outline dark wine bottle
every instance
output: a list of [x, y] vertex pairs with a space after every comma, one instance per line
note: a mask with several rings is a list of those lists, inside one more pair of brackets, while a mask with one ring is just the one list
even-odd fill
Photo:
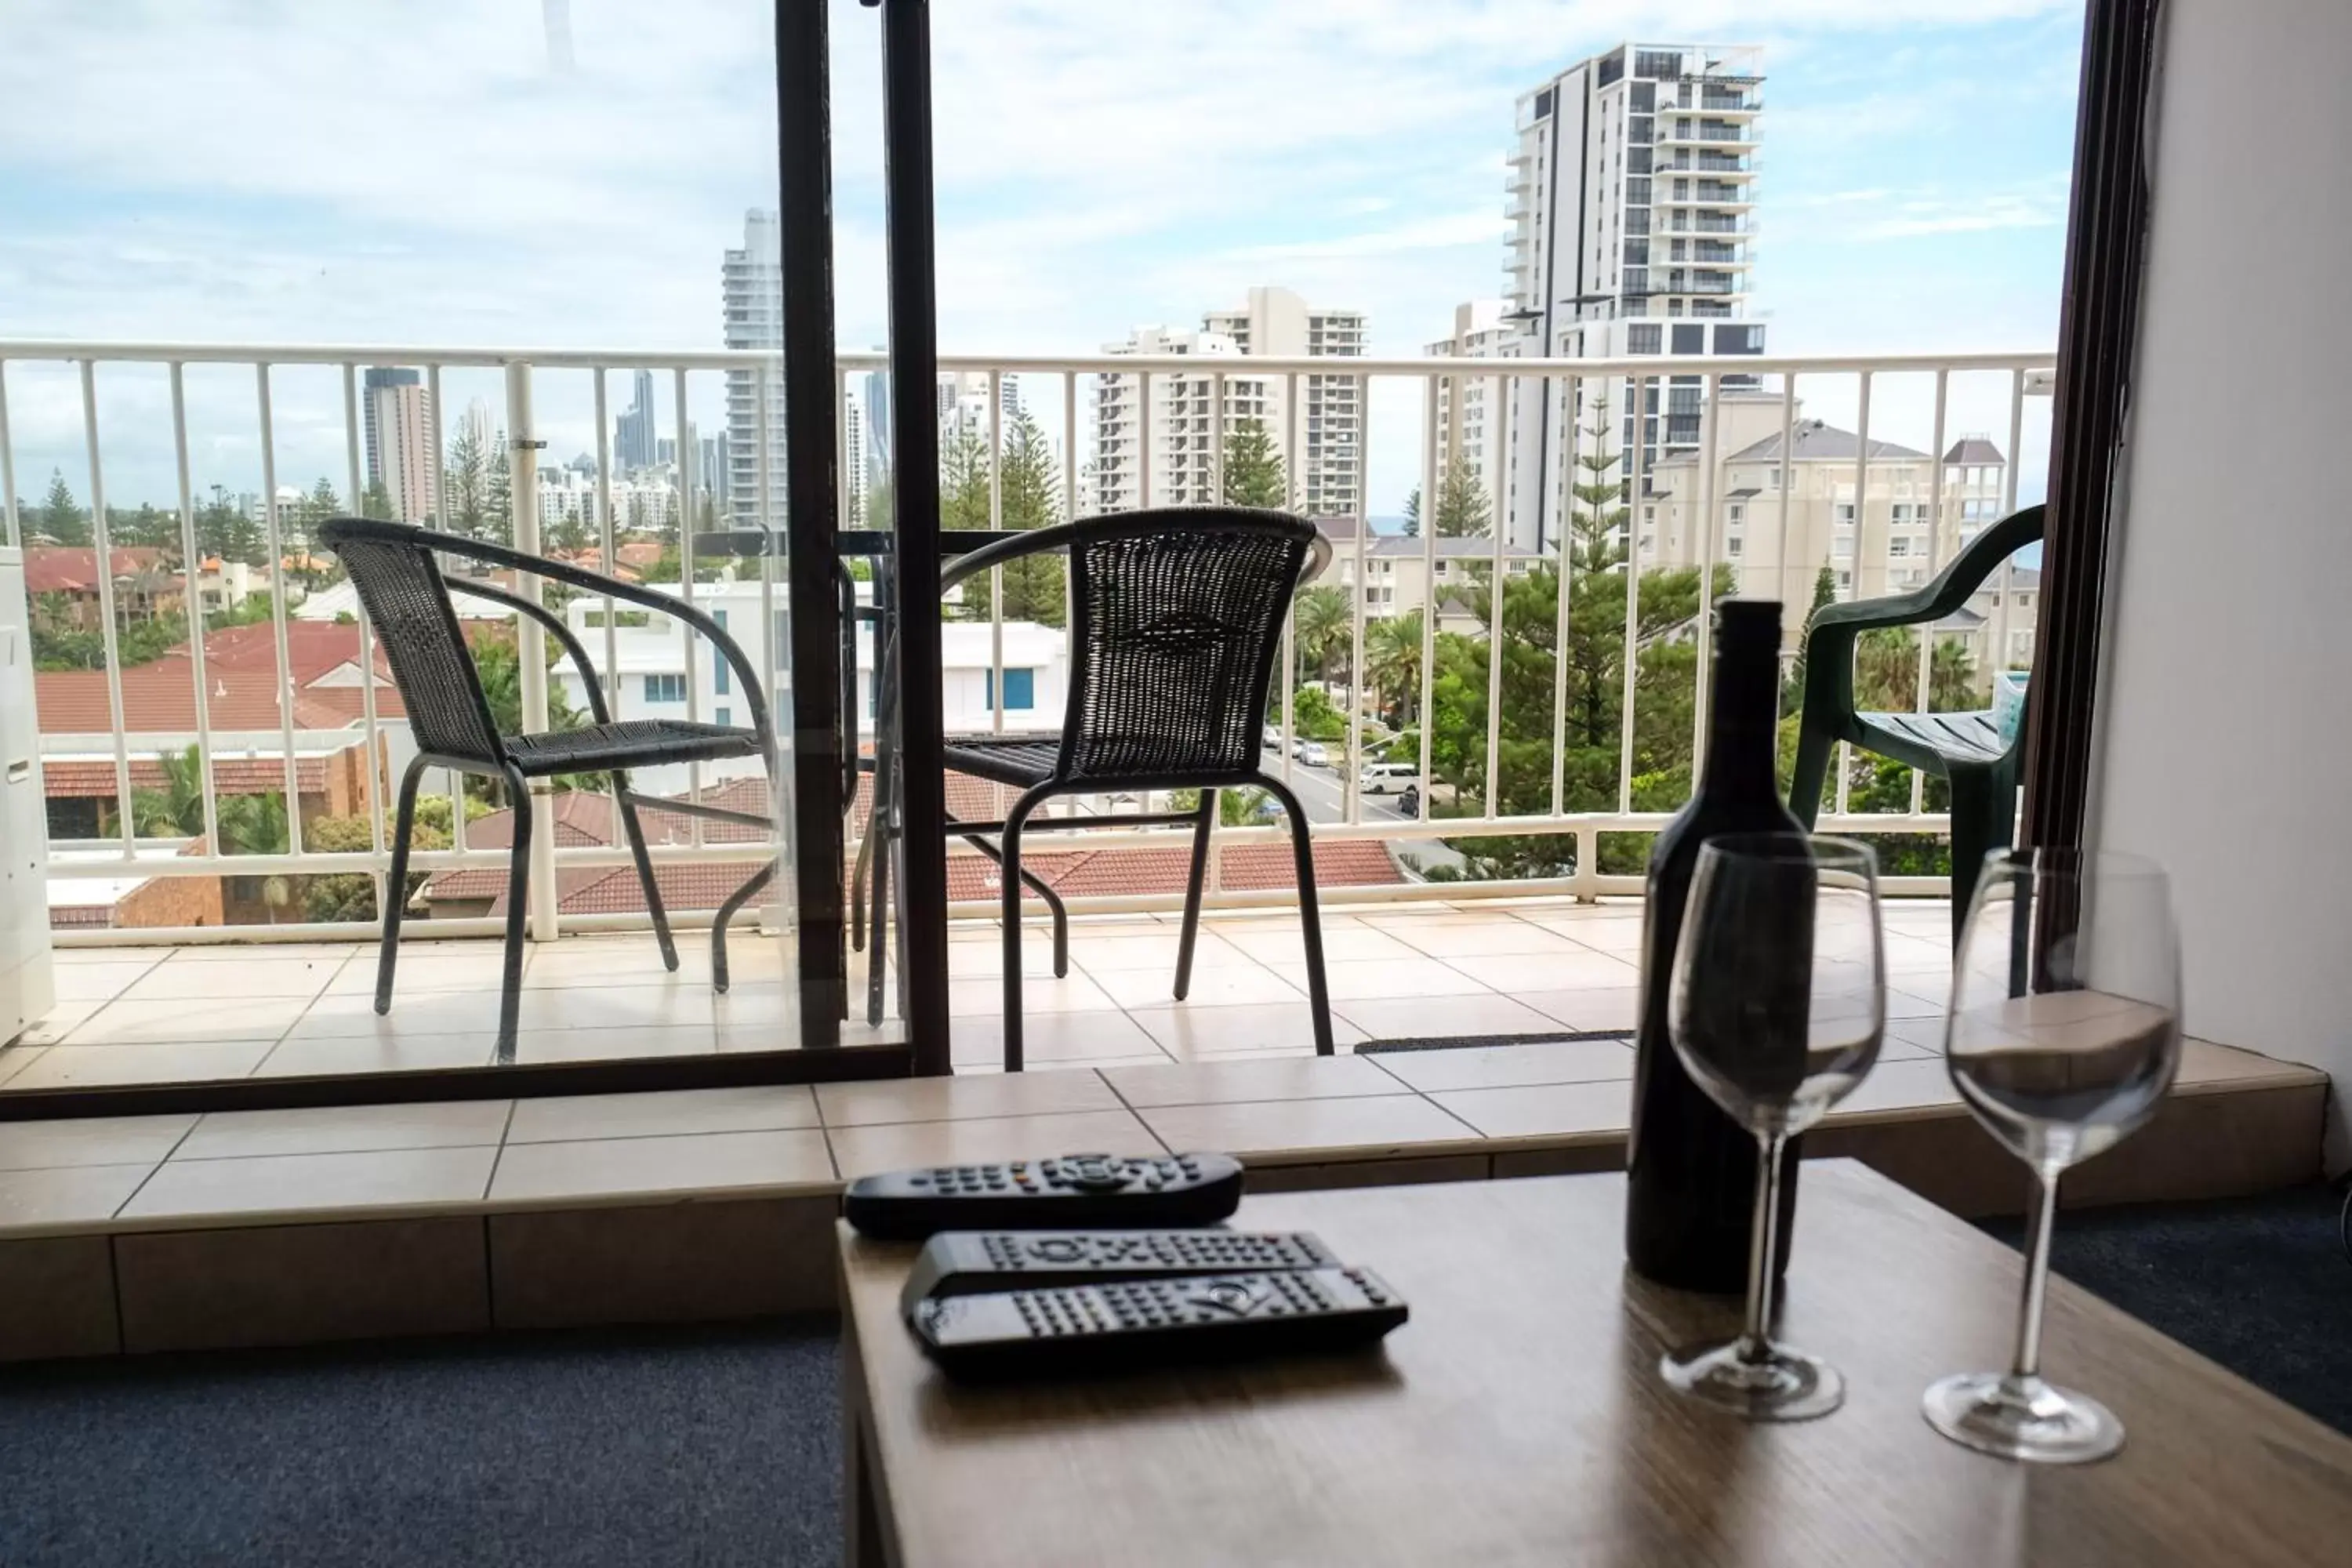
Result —
[[[1675, 1053], [1668, 1027], [1668, 1001], [1677, 942], [1696, 858], [1705, 841], [1723, 834], [1804, 830], [1779, 795], [1775, 780], [1781, 606], [1777, 601], [1727, 597], [1717, 605], [1708, 738], [1704, 770], [1691, 799], [1656, 837], [1648, 871], [1643, 950], [1642, 993], [1628, 1158], [1627, 1256], [1636, 1272], [1663, 1285], [1700, 1291], [1735, 1293], [1745, 1289], [1759, 1152], [1754, 1136], [1726, 1115], [1686, 1074]], [[1791, 1143], [1784, 1170], [1776, 1275], [1788, 1258], [1800, 1151]]]

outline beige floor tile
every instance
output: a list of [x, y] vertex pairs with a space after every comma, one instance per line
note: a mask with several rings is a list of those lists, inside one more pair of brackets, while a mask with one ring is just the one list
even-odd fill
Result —
[[1456, 968], [1502, 994], [1583, 988], [1632, 986], [1639, 984], [1639, 967], [1621, 958], [1562, 944], [1565, 951], [1538, 954], [1507, 954], [1491, 957], [1461, 956], [1447, 961]]
[[[949, 945], [949, 973], [951, 978], [994, 978], [1003, 973], [1003, 948], [999, 942], [950, 942]], [[1025, 977], [1045, 978], [1053, 977], [1053, 952], [1050, 940], [1024, 942], [1022, 948], [1022, 973]]]
[[764, 1085], [736, 1088], [523, 1099], [518, 1101], [506, 1134], [508, 1143], [807, 1129], [820, 1125], [814, 1098], [806, 1085]]
[[1941, 990], [1931, 991], [1924, 985], [1917, 991], [1907, 991], [1890, 984], [1885, 992], [1885, 1016], [1889, 1020], [1905, 1019], [1915, 1020], [1941, 1018], [1948, 1008], [1948, 994]]
[[114, 1215], [156, 1168], [152, 1161], [129, 1163], [0, 1172], [0, 1229], [60, 1226], [104, 1220]]
[[4, 1088], [42, 1055], [46, 1047], [40, 1045], [19, 1044], [0, 1049], [0, 1088]]
[[202, 962], [237, 963], [255, 958], [329, 961], [349, 958], [363, 952], [373, 954], [377, 949], [374, 942], [238, 942], [192, 943], [174, 948], [139, 950], [166, 952], [176, 962]]
[[[1025, 1065], [1085, 1063], [1156, 1054], [1158, 1049], [1151, 1037], [1129, 1016], [1114, 1008], [1082, 1012], [1031, 1014], [1024, 1019], [1024, 1057]], [[950, 1058], [960, 1070], [967, 1064], [1002, 1063], [1003, 1052], [1003, 1019], [997, 1016], [955, 1017], [950, 1020]]]
[[493, 1201], [510, 1202], [640, 1194], [725, 1191], [740, 1189], [830, 1187], [835, 1178], [824, 1132], [813, 1130], [711, 1132], [509, 1145], [501, 1155], [489, 1194]]
[[[1133, 1009], [1128, 1016], [1150, 1037], [1180, 1060], [1208, 1059], [1230, 1052], [1262, 1052], [1279, 1048], [1298, 1055], [1311, 1055], [1315, 1047], [1311, 1007], [1303, 1000], [1240, 1005], [1202, 1005], [1192, 1002], [1179, 1005]], [[1336, 1048], [1343, 1051], [1367, 1036], [1334, 1006], [1331, 1022]]]
[[1629, 1079], [1633, 1070], [1634, 1054], [1624, 1042], [1607, 1039], [1534, 1041], [1515, 1045], [1381, 1053], [1376, 1058], [1380, 1066], [1413, 1088], [1427, 1092], [1434, 1091]]
[[248, 1076], [272, 1048], [268, 1041], [154, 1045], [52, 1046], [7, 1083], [10, 1090], [142, 1083], [182, 1083], [238, 1079]]
[[1939, 1058], [1883, 1061], [1832, 1113], [1852, 1113], [1958, 1104], [1959, 1095], [1951, 1082], [1945, 1062]]
[[1407, 1152], [1420, 1145], [1476, 1142], [1478, 1134], [1424, 1099], [1407, 1095], [1157, 1107], [1138, 1113], [1173, 1151], [1223, 1151], [1247, 1159], [1324, 1161], [1344, 1149], [1349, 1158], [1376, 1158]]
[[[699, 983], [707, 990], [712, 968], [707, 931], [673, 931], [679, 964], [675, 972], [666, 968], [652, 932], [633, 933], [625, 939], [594, 938], [570, 939], [535, 948], [525, 972], [525, 988], [608, 985], [650, 980]], [[730, 977], [740, 983], [780, 980], [782, 964], [754, 933], [730, 933]]]
[[[1097, 1011], [1117, 1006], [1097, 981], [1075, 971], [1064, 979], [1024, 980], [1023, 1000], [1024, 1016], [1033, 1017], [1048, 1013]], [[1003, 1010], [1003, 995], [999, 978], [950, 979], [950, 1015], [958, 1018], [995, 1015]]]
[[1093, 1069], [1070, 1070], [820, 1084], [814, 1093], [825, 1126], [835, 1129], [883, 1123], [990, 1118], [1119, 1110], [1122, 1102]]
[[[1181, 943], [1181, 928], [1162, 926], [1150, 934], [1099, 936], [1074, 931], [1071, 945], [1072, 961], [1097, 975], [1135, 970], [1172, 976]], [[1196, 935], [1194, 960], [1196, 974], [1218, 967], [1253, 967], [1255, 961], [1206, 927]]]
[[1637, 964], [1644, 938], [1644, 922], [1638, 915], [1630, 917], [1613, 912], [1607, 914], [1528, 917], [1538, 925], [1592, 951], [1613, 953]]
[[1579, 951], [1567, 938], [1529, 922], [1499, 913], [1483, 919], [1460, 921], [1432, 921], [1391, 928], [1398, 937], [1424, 955], [1444, 958], [1518, 954], [1571, 954]]
[[328, 992], [309, 1005], [285, 1036], [289, 1041], [360, 1037], [387, 1038], [406, 1036], [452, 1035], [496, 1032], [501, 999], [495, 984], [485, 989], [411, 992], [396, 989], [389, 1013], [375, 1014], [370, 994]]
[[698, 1024], [708, 1025], [713, 1016], [712, 993], [707, 982], [681, 981], [673, 976], [649, 977], [638, 982], [609, 985], [576, 984], [544, 990], [526, 990], [521, 996], [518, 1027], [526, 1030], [603, 1030]]
[[299, 1154], [167, 1162], [122, 1211], [122, 1218], [205, 1218], [215, 1216], [414, 1209], [478, 1202], [485, 1193], [498, 1152], [493, 1146]]
[[[1256, 1005], [1302, 1000], [1305, 993], [1271, 969], [1252, 961], [1248, 964], [1194, 971], [1184, 1005], [1202, 1007]], [[1173, 994], [1173, 964], [1165, 969], [1112, 971], [1095, 977], [1111, 1005], [1132, 1008], [1178, 1005]]]
[[286, 1109], [205, 1114], [173, 1156], [182, 1160], [497, 1145], [500, 1142], [513, 1102], [506, 1100]]
[[884, 1124], [832, 1129], [829, 1133], [835, 1161], [844, 1179], [909, 1167], [1043, 1158], [1093, 1151], [1125, 1155], [1156, 1154], [1166, 1152], [1134, 1113], [1123, 1110]]
[[18, 1039], [18, 1045], [37, 1047], [58, 1042], [107, 1005], [105, 1000], [58, 1002], [40, 1019], [29, 1026]]
[[629, 1059], [646, 1058], [668, 1058], [715, 1054], [718, 1049], [717, 1031], [709, 1024], [666, 1026], [532, 1028], [527, 1026], [518, 1029], [514, 1059], [520, 1063]]
[[1882, 1044], [1880, 1058], [1882, 1062], [1941, 1057], [1944, 1047], [1945, 1022], [1942, 1018], [1889, 1020]]
[[483, 1067], [490, 1062], [496, 1037], [487, 1029], [469, 1033], [292, 1039], [279, 1043], [255, 1070], [255, 1077], [286, 1077], [416, 1071]]
[[[502, 984], [503, 957], [499, 945], [434, 943], [403, 948], [395, 966], [395, 999], [417, 993], [474, 991], [496, 994]], [[346, 963], [328, 984], [325, 994], [373, 996], [378, 973], [378, 952], [371, 950]], [[532, 954], [527, 952], [524, 973], [528, 985]]]
[[[1353, 1002], [1410, 997], [1427, 997], [1474, 994], [1487, 991], [1487, 985], [1447, 963], [1429, 958], [1334, 962], [1326, 965], [1328, 993], [1336, 1006]], [[1302, 963], [1272, 965], [1276, 972], [1304, 994], [1307, 984], [1306, 966]]]
[[1328, 1058], [1286, 1055], [1104, 1069], [1104, 1078], [1127, 1103], [1138, 1109], [1163, 1106], [1333, 1098], [1407, 1093], [1411, 1090], [1368, 1058], [1345, 1054]]
[[1555, 991], [1528, 991], [1518, 994], [1521, 1002], [1577, 1030], [1633, 1029], [1638, 1024], [1643, 998], [1638, 985], [1622, 986], [1591, 987]]
[[1446, 995], [1348, 1001], [1334, 1004], [1337, 1010], [1373, 1039], [1404, 1039], [1486, 1036], [1541, 1035], [1559, 1032], [1559, 1024], [1553, 1018], [1516, 999], [1491, 993], [1466, 995]]
[[1631, 1081], [1618, 1081], [1539, 1085], [1455, 1090], [1433, 1095], [1437, 1103], [1491, 1138], [1524, 1138], [1548, 1135], [1622, 1131], [1630, 1122]]
[[161, 955], [142, 952], [138, 956], [111, 957], [79, 962], [60, 962], [54, 967], [54, 996], [60, 1003], [109, 1001], [121, 994], [131, 985], [157, 966]]
[[0, 1171], [143, 1163], [152, 1165], [166, 1157], [196, 1122], [194, 1115], [169, 1115], [27, 1121], [0, 1123]]
[[[736, 985], [725, 994], [709, 993], [707, 1004], [709, 1016], [716, 1026], [734, 1032], [759, 1029], [778, 1031], [798, 1023], [798, 998], [795, 991], [782, 984], [751, 984]], [[861, 1016], [866, 994], [862, 986], [851, 989], [856, 1006]]]
[[[1326, 963], [1408, 959], [1423, 955], [1422, 951], [1394, 935], [1355, 921], [1326, 922], [1322, 935]], [[1221, 929], [1220, 933], [1232, 947], [1264, 963], [1304, 963], [1303, 935], [1297, 921], [1294, 919], [1280, 930], [1263, 930], [1251, 926], [1237, 930]]]
[[235, 965], [208, 961], [181, 962], [178, 957], [156, 966], [124, 990], [121, 999], [210, 1002], [248, 998], [298, 998], [307, 1000], [319, 994], [348, 961], [337, 958], [317, 959], [254, 957]]
[[205, 1000], [115, 1000], [68, 1034], [62, 1044], [89, 1047], [139, 1044], [180, 1044], [210, 1041], [275, 1041], [299, 1019], [307, 1004], [304, 998], [253, 998], [226, 996]]

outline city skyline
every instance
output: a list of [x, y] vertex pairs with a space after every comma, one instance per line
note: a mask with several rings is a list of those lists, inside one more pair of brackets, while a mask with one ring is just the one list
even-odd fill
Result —
[[[1766, 47], [1773, 86], [1769, 246], [1758, 262], [1775, 353], [2012, 348], [2054, 341], [2077, 22], [2059, 0], [1603, 8], [1494, 0], [1429, 18], [1401, 4], [1355, 7], [1344, 26], [1315, 6], [1155, 17], [1119, 9], [961, 7], [938, 18], [941, 344], [946, 353], [1074, 353], [1268, 283], [1366, 310], [1373, 354], [1410, 354], [1444, 332], [1455, 303], [1495, 293], [1513, 100], [1562, 67], [1635, 36], [1732, 35]], [[43, 58], [84, 58], [110, 100], [163, 102], [158, 84], [200, 58], [269, 80], [270, 120], [383, 39], [365, 6], [273, 25], [233, 7], [101, 32], [74, 7], [33, 5], [11, 28], [20, 47], [0, 67], [0, 211], [40, 215], [0, 228], [0, 336], [715, 347], [712, 256], [737, 243], [745, 206], [772, 203], [772, 88], [741, 10], [688, 5], [656, 22], [622, 7], [575, 7], [576, 80], [545, 81], [536, 16], [432, 16], [404, 26], [376, 74], [417, 135], [394, 157], [360, 158], [366, 130], [330, 113], [314, 142], [261, 164], [234, 155], [267, 131], [233, 109], [177, 140], [127, 116], [104, 128], [57, 109]], [[869, 14], [843, 0], [835, 14], [839, 342], [864, 346], [882, 334], [878, 112]], [[161, 379], [107, 371], [100, 416], [110, 500], [164, 501], [173, 491]], [[18, 363], [9, 369], [20, 493], [37, 492], [53, 466], [88, 489], [70, 370]], [[342, 478], [341, 409], [331, 375], [277, 372], [280, 476]], [[250, 375], [215, 389], [191, 368], [192, 455], [199, 473], [240, 489], [258, 483]], [[1410, 388], [1375, 388], [1370, 511], [1392, 514], [1418, 477], [1411, 443], [1378, 434], [1414, 426]], [[540, 426], [555, 452], [594, 449], [585, 378], [541, 377]], [[1111, 92], [1166, 101], [1166, 113], [1118, 121], [1118, 134], [1070, 137]], [[446, 403], [497, 395], [496, 376], [449, 374]], [[719, 423], [716, 384], [696, 385], [692, 416], [707, 430]], [[499, 146], [495, 181], [478, 153]]]

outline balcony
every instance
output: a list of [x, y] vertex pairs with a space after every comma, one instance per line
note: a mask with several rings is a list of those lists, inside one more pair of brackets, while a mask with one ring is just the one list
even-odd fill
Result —
[[[92, 668], [42, 678], [41, 765], [54, 823], [48, 871], [64, 991], [55, 1013], [0, 1058], [0, 1089], [462, 1065], [487, 1052], [495, 1019], [496, 933], [487, 887], [504, 872], [503, 818], [473, 806], [446, 847], [424, 848], [398, 997], [388, 1017], [369, 1008], [373, 898], [388, 870], [386, 784], [412, 743], [381, 655], [340, 611], [331, 563], [310, 591], [165, 650], [125, 618]], [[1412, 996], [1467, 997], [1461, 1015], [1605, 1027], [1629, 983], [1622, 964], [1577, 959], [1551, 988], [1590, 995], [1538, 1006], [1475, 960], [1551, 948], [1545, 921], [1569, 924], [1639, 895], [1642, 836], [1673, 803], [1638, 802], [1622, 764], [1633, 726], [1591, 740], [1599, 795], [1558, 763], [1526, 773], [1492, 764], [1530, 724], [1551, 734], [1551, 713], [1519, 714], [1499, 704], [1461, 737], [1465, 764], [1413, 814], [1362, 791], [1347, 741], [1311, 768], [1284, 747], [1267, 754], [1308, 801], [1348, 1026], [1370, 1035], [1406, 1031]], [[1184, 851], [1165, 829], [1090, 834], [1085, 849], [1036, 853], [1086, 921], [1072, 975], [1032, 989], [1033, 1036], [1093, 1043], [1039, 1047], [1041, 1061], [1184, 1058], [1188, 1050], [1297, 1048], [1294, 920], [1279, 828], [1247, 820], [1218, 832], [1209, 901], [1226, 978], [1174, 1005], [1160, 952]], [[593, 791], [554, 797], [562, 840], [532, 847], [534, 909], [520, 1055], [525, 1062], [740, 1049], [788, 1031], [782, 959], [748, 919], [733, 935], [737, 984], [714, 997], [697, 939], [680, 972], [659, 973], [609, 805]], [[1197, 361], [1141, 355], [947, 361], [943, 371], [1019, 378], [1026, 408], [1107, 463], [1083, 491], [1105, 505], [1160, 496], [1181, 474], [1173, 451], [1135, 441], [1124, 415], [1092, 426], [1095, 378], [1197, 377]], [[1329, 449], [1301, 409], [1299, 480], [1356, 504], [1355, 466], [1371, 441], [1430, 438], [1417, 418], [1378, 431], [1355, 383], [1387, 381], [1412, 395], [1451, 374], [1552, 382], [1608, 362], [1365, 359], [1320, 382], [1328, 360], [1257, 358], [1257, 375], [1309, 377], [1350, 437]], [[679, 417], [719, 418], [721, 381], [761, 355], [407, 353], [436, 385], [490, 371], [507, 379], [506, 428], [528, 439], [530, 386], [619, 382], [641, 368], [688, 395]], [[26, 408], [26, 387], [56, 362], [88, 361], [93, 375], [68, 395], [102, 398], [125, 366], [225, 364], [251, 381], [313, 374], [331, 387], [383, 353], [322, 348], [0, 343], [5, 390]], [[587, 559], [647, 563], [664, 545], [625, 510], [551, 466], [517, 479], [518, 542]], [[950, 855], [961, 1058], [984, 1066], [993, 1029], [989, 865], [959, 847]], [[653, 862], [682, 928], [769, 851], [685, 818], [648, 816]], [[1420, 606], [1355, 602], [1328, 706], [1363, 715], [1368, 750], [1427, 711], [1433, 671], [1347, 668], [1374, 621]], [[1807, 388], [1867, 371], [1890, 378], [1979, 378], [2010, 398], [2047, 354], [1741, 363]], [[589, 657], [617, 677], [625, 718], [676, 626], [606, 625], [575, 604]], [[676, 545], [695, 563], [697, 601], [759, 628], [761, 583], [732, 557], [709, 554], [693, 510]], [[1840, 806], [1836, 830], [1921, 837], [1944, 829], [1917, 796]], [[184, 592], [199, 515], [169, 514], [149, 587]], [[302, 554], [302, 512], [290, 501], [264, 512], [264, 556]], [[640, 785], [688, 805], [754, 786], [689, 774]], [[660, 694], [707, 720], [729, 695], [707, 669]], [[974, 690], [1008, 668], [992, 625], [971, 628]], [[583, 540], [520, 526], [580, 492]], [[300, 807], [277, 837], [239, 837], [259, 802]], [[570, 676], [525, 687], [532, 723], [568, 696]], [[1278, 731], [1302, 736], [1305, 671], [1286, 687]], [[1721, 374], [1715, 363], [1639, 360], [1621, 374]], [[1041, 637], [1049, 670], [1058, 633], [1008, 620], [1002, 643]], [[176, 415], [132, 433], [170, 452], [182, 436]], [[1625, 931], [1549, 934], [1607, 952]], [[1899, 894], [1933, 898], [1939, 876], [1906, 876]], [[1696, 449], [1703, 427], [1678, 414], [1673, 442]], [[880, 361], [845, 355], [845, 390]], [[950, 708], [951, 723], [988, 728], [997, 716]], [[1206, 492], [1187, 436], [1181, 473]]]

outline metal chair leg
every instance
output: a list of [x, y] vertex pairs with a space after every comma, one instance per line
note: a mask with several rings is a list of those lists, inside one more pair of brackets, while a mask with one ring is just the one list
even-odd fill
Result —
[[378, 1015], [388, 1014], [391, 1004], [401, 926], [406, 900], [405, 884], [417, 794], [426, 758], [415, 758], [404, 772], [398, 797], [390, 869], [384, 884], [383, 926], [374, 1008]]
[[1020, 835], [1028, 816], [1054, 792], [1048, 784], [1024, 791], [1007, 814], [1001, 840], [1001, 916], [1003, 927], [1003, 1067], [1008, 1073], [1024, 1070], [1023, 982], [1020, 956], [1021, 932], [1021, 894]]
[[1218, 810], [1219, 792], [1215, 788], [1202, 789], [1193, 833], [1193, 839], [1173, 994], [1178, 1002], [1187, 998], [1192, 973], [1197, 932], [1208, 867], [1212, 832]]
[[666, 969], [674, 973], [680, 964], [635, 803], [628, 791], [625, 773], [614, 772], [610, 778]]
[[727, 993], [730, 984], [726, 949], [726, 937], [732, 919], [744, 904], [772, 879], [776, 868], [772, 861], [749, 879], [722, 902], [714, 919], [712, 933], [713, 989], [719, 994]]
[[[1053, 973], [1056, 978], [1066, 977], [1068, 971], [1068, 921], [1066, 904], [1055, 890], [1039, 876], [1024, 868], [1018, 874], [1021, 883], [1037, 895], [1047, 907], [1052, 919], [1055, 945]], [[960, 837], [1002, 868], [1004, 862], [999, 849], [982, 835], [956, 833], [951, 821], [948, 826], [951, 836]]]
[[1333, 1055], [1334, 1047], [1312, 857], [1312, 844], [1308, 822], [1297, 798], [1287, 786], [1271, 775], [1261, 773], [1257, 782], [1278, 800], [1291, 826], [1309, 989], [1311, 1020], [1318, 1056]]
[[533, 812], [528, 781], [511, 766], [505, 773], [512, 807], [513, 824], [499, 1026], [494, 1059], [500, 1065], [512, 1064], [515, 1055], [530, 872], [530, 853]]

